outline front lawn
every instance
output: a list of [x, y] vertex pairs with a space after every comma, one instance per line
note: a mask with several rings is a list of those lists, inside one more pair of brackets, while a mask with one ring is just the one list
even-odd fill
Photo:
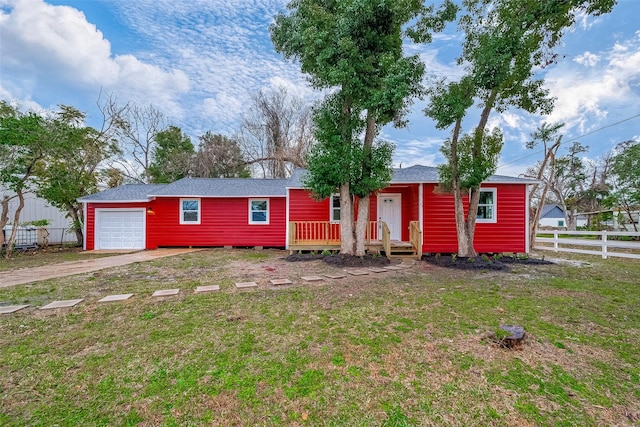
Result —
[[[510, 272], [451, 270], [421, 262], [406, 270], [306, 283], [300, 277], [316, 274], [343, 272], [321, 261], [287, 263], [280, 251], [208, 250], [61, 279], [0, 289], [0, 303], [40, 306], [56, 299], [85, 298], [85, 302], [71, 310], [43, 311], [33, 308], [0, 317], [0, 424], [11, 426], [97, 426], [302, 425], [356, 426], [493, 425], [634, 425], [640, 422], [640, 261], [579, 257], [590, 264], [516, 265]], [[522, 324], [529, 335], [519, 350], [500, 349], [484, 338], [501, 324]], [[97, 298], [118, 293], [137, 294], [125, 303], [97, 304]], [[158, 300], [149, 296], [153, 290], [180, 287], [180, 296]], [[220, 283], [221, 292], [193, 295], [196, 286]], [[269, 278], [286, 278], [293, 280], [293, 286], [277, 288], [266, 285]], [[236, 291], [233, 282], [257, 280], [258, 289]]]

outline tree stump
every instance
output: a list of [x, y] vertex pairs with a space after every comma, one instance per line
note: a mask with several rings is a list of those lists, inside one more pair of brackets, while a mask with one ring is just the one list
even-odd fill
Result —
[[522, 326], [514, 325], [500, 325], [500, 329], [494, 333], [489, 334], [489, 338], [500, 347], [503, 348], [513, 349], [521, 347], [526, 334], [524, 329]]

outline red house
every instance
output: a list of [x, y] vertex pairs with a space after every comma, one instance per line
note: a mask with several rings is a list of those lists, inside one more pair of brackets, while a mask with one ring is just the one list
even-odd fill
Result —
[[[85, 208], [85, 249], [151, 249], [176, 246], [212, 247], [219, 246], [255, 246], [282, 247], [290, 250], [337, 249], [340, 244], [340, 205], [338, 195], [316, 202], [300, 183], [305, 171], [298, 169], [290, 179], [213, 179], [185, 178], [167, 185], [126, 185], [81, 198]], [[372, 250], [383, 250], [387, 255], [396, 254], [449, 253], [457, 251], [453, 196], [433, 192], [438, 182], [437, 170], [431, 167], [414, 166], [395, 170], [389, 186], [371, 197], [367, 247]], [[528, 187], [532, 180], [492, 175], [482, 186], [474, 246], [478, 252], [528, 252]]]

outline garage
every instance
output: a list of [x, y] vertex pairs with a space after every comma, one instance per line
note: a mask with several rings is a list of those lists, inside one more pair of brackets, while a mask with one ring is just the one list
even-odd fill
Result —
[[95, 249], [145, 249], [145, 209], [96, 209], [95, 212]]

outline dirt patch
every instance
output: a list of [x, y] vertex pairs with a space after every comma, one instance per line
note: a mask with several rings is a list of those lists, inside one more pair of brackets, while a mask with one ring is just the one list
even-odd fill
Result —
[[391, 262], [388, 258], [381, 256], [368, 254], [361, 257], [357, 256], [336, 254], [334, 255], [312, 254], [292, 254], [285, 258], [288, 262], [312, 261], [321, 259], [327, 264], [340, 268], [345, 267], [368, 267], [385, 266], [391, 264]]
[[422, 260], [428, 263], [442, 267], [464, 270], [486, 270], [509, 271], [512, 265], [549, 265], [554, 263], [547, 260], [527, 257], [522, 258], [515, 256], [496, 256], [482, 255], [474, 257], [458, 257], [454, 255], [447, 256], [437, 255], [431, 255], [427, 256], [423, 256]]

